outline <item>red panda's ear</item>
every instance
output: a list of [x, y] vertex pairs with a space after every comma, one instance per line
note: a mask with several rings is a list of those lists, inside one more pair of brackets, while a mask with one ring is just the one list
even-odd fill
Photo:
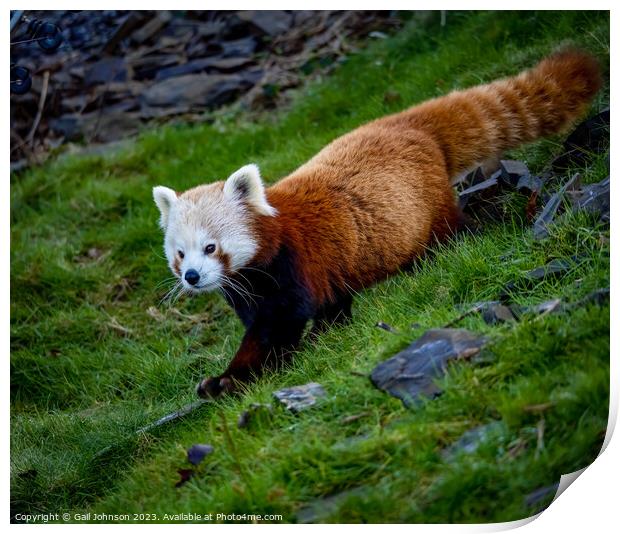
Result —
[[172, 189], [162, 186], [153, 187], [153, 197], [156, 204], [160, 211], [161, 216], [160, 219], [160, 225], [163, 230], [167, 229], [170, 208], [177, 200], [177, 193]]
[[265, 194], [265, 190], [260, 176], [260, 172], [258, 166], [254, 164], [250, 164], [241, 168], [231, 175], [225, 182], [223, 191], [226, 198], [233, 199], [241, 199], [245, 201], [259, 213], [263, 215], [274, 216], [278, 211], [268, 203]]

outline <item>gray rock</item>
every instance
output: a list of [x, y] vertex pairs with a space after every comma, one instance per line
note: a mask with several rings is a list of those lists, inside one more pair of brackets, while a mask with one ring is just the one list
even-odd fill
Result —
[[178, 76], [211, 70], [213, 69], [225, 73], [236, 71], [253, 63], [252, 57], [231, 57], [227, 58], [214, 57], [202, 58], [190, 61], [186, 63], [158, 69], [155, 79], [159, 81]]
[[526, 280], [533, 282], [539, 281], [543, 279], [559, 277], [567, 273], [571, 268], [575, 266], [574, 258], [569, 259], [567, 258], [557, 258], [552, 260], [543, 266], [528, 271], [525, 275]]
[[172, 13], [169, 11], [157, 11], [154, 17], [136, 31], [132, 33], [132, 40], [138, 43], [143, 43], [155, 35], [165, 27], [169, 23], [172, 18]]
[[295, 413], [297, 413], [315, 405], [319, 399], [327, 395], [324, 389], [319, 383], [308, 383], [308, 384], [282, 389], [274, 392], [273, 396], [283, 404], [286, 408]]
[[533, 226], [534, 239], [543, 239], [549, 235], [548, 227], [552, 224], [559, 209], [563, 199], [567, 191], [573, 191], [579, 187], [581, 176], [577, 173], [563, 185], [559, 191], [552, 195], [550, 199], [548, 200], [541, 213], [534, 223]]
[[540, 505], [543, 501], [548, 500], [551, 496], [556, 494], [559, 486], [559, 482], [549, 486], [539, 488], [533, 491], [524, 497], [524, 503], [526, 507], [531, 507]]
[[564, 311], [565, 307], [562, 303], [561, 299], [552, 299], [543, 302], [539, 304], [531, 306], [522, 307], [519, 312], [521, 314], [529, 313], [539, 315], [544, 314], [555, 313], [559, 312]]
[[498, 184], [497, 176], [493, 175], [490, 179], [485, 180], [465, 189], [459, 193], [459, 204], [461, 209], [465, 208], [472, 199], [477, 197], [493, 195], [497, 192]]
[[188, 449], [187, 454], [188, 461], [193, 465], [197, 465], [201, 463], [207, 455], [210, 455], [214, 450], [213, 446], [206, 444], [196, 444]]
[[483, 319], [487, 324], [494, 325], [498, 323], [517, 321], [517, 319], [512, 309], [505, 305], [498, 302], [490, 302], [485, 306], [483, 306], [481, 310]]
[[242, 20], [249, 23], [262, 32], [272, 37], [276, 36], [287, 31], [291, 27], [293, 18], [292, 15], [284, 11], [271, 10], [267, 11], [241, 11], [236, 13], [237, 17]]
[[232, 100], [236, 94], [249, 88], [252, 84], [239, 75], [231, 74], [192, 74], [166, 79], [156, 83], [147, 89], [142, 96], [142, 102], [147, 105], [155, 107], [187, 105], [191, 108], [199, 108], [213, 106]]
[[514, 187], [516, 187], [519, 181], [522, 176], [529, 174], [529, 171], [526, 164], [522, 161], [510, 160], [501, 160], [500, 163], [501, 177], [504, 182]]
[[139, 80], [152, 79], [156, 77], [160, 70], [166, 69], [178, 64], [183, 61], [183, 56], [180, 54], [149, 54], [132, 60], [130, 63], [134, 73], [133, 79]]
[[501, 421], [493, 421], [493, 422], [473, 428], [463, 433], [459, 439], [451, 445], [442, 450], [441, 455], [444, 460], [451, 460], [458, 454], [462, 453], [469, 454], [473, 453], [478, 449], [480, 445], [490, 440], [505, 430], [505, 424]]
[[85, 72], [84, 82], [86, 86], [90, 86], [112, 82], [121, 82], [126, 81], [128, 76], [127, 67], [124, 59], [119, 57], [108, 57], [98, 61], [90, 66]]
[[536, 192], [540, 192], [543, 186], [543, 182], [541, 178], [537, 176], [532, 176], [529, 172], [519, 177], [516, 187], [517, 190], [522, 193], [529, 194]]
[[595, 290], [590, 293], [580, 301], [577, 303], [580, 305], [594, 304], [598, 306], [602, 306], [608, 303], [610, 299], [610, 288], [600, 288], [602, 289]]
[[389, 324], [382, 321], [378, 321], [375, 326], [388, 332], [393, 333], [398, 333], [398, 332], [394, 327]]
[[253, 37], [249, 37], [231, 41], [224, 41], [220, 43], [222, 57], [234, 57], [238, 56], [245, 57], [252, 55], [255, 51], [258, 45], [257, 40]]
[[609, 221], [610, 215], [610, 178], [608, 177], [598, 183], [583, 186], [581, 190], [568, 193], [573, 205], [573, 210], [584, 210], [599, 216], [601, 220]]
[[429, 330], [421, 337], [408, 347], [391, 358], [377, 365], [371, 374], [371, 380], [375, 386], [402, 400], [405, 405], [409, 407], [414, 406], [419, 403], [422, 397], [432, 398], [442, 393], [434, 381], [445, 374], [448, 363], [454, 360], [461, 360], [468, 359], [479, 353], [486, 341], [484, 337], [476, 335], [464, 329], [456, 329], [444, 328]]
[[122, 111], [95, 112], [84, 114], [68, 114], [56, 119], [50, 119], [49, 125], [52, 130], [63, 135], [69, 141], [74, 141], [85, 139], [90, 142], [97, 141], [106, 143], [122, 139], [138, 132], [141, 125], [139, 117], [133, 113], [129, 113]]

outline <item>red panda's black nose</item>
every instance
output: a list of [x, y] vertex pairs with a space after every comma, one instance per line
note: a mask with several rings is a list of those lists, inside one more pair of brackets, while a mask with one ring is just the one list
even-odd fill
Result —
[[200, 275], [197, 271], [193, 269], [189, 269], [185, 274], [184, 279], [191, 285], [196, 285], [200, 279]]

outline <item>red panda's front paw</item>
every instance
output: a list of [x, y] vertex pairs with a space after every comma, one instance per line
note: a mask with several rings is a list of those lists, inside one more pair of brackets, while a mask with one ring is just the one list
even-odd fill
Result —
[[198, 395], [202, 398], [215, 398], [232, 392], [234, 388], [232, 380], [227, 377], [210, 377], [202, 380], [198, 385], [196, 389]]

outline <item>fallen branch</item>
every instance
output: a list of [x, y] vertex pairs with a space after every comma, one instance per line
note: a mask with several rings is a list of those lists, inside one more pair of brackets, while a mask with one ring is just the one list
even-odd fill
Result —
[[142, 427], [136, 430], [117, 443], [112, 444], [98, 451], [93, 457], [94, 460], [102, 457], [114, 450], [119, 448], [130, 440], [149, 432], [155, 429], [184, 417], [194, 412], [204, 405], [212, 402], [211, 400], [201, 399], [199, 400], [184, 406], [176, 411], [166, 415], [157, 420]]
[[138, 434], [152, 431], [154, 429], [186, 416], [200, 408], [203, 405], [212, 402], [211, 400], [201, 399], [183, 407], [176, 411], [166, 415], [157, 420], [142, 427], [135, 431]]
[[43, 81], [41, 93], [40, 95], [37, 113], [30, 131], [29, 132], [26, 137], [26, 141], [32, 148], [34, 140], [34, 137], [39, 125], [42, 116], [48, 90], [50, 74], [50, 70], [45, 70], [43, 77]]

